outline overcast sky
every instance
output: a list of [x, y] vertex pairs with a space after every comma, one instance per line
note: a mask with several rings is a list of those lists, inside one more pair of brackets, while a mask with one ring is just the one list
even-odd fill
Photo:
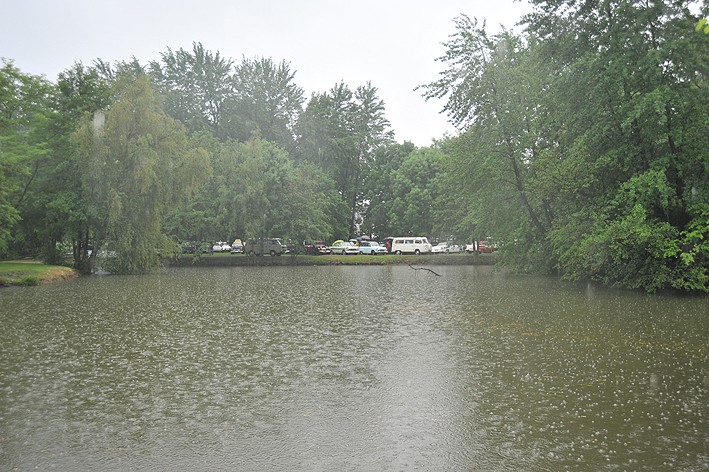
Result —
[[0, 57], [11, 59], [23, 73], [42, 75], [55, 82], [58, 73], [78, 62], [91, 65], [97, 57], [111, 63], [136, 57], [142, 64], [158, 59], [169, 48], [191, 50], [193, 42], [200, 42], [207, 49], [239, 63], [242, 58], [266, 57], [278, 62], [284, 59], [295, 73], [294, 82], [304, 89], [307, 98], [314, 92], [326, 92], [341, 80], [352, 89], [369, 81], [377, 88], [398, 141], [408, 140], [423, 147], [452, 130], [441, 110], [443, 101], [425, 101], [414, 87], [435, 81], [444, 64], [434, 60], [445, 52], [442, 43], [455, 31], [453, 19], [463, 14], [486, 21], [489, 31], [497, 32], [501, 23], [508, 29], [521, 30], [514, 24], [530, 9], [525, 0], [387, 0], [263, 0], [259, 1], [219, 0], [0, 0]]

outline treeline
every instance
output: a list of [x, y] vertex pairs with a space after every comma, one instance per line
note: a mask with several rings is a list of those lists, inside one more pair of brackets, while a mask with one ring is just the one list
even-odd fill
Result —
[[21, 72], [7, 59], [0, 70], [0, 257], [32, 255], [54, 263], [71, 251], [76, 268], [90, 272], [101, 249], [115, 251], [112, 270], [128, 273], [145, 273], [159, 265], [159, 257], [177, 252], [181, 241], [276, 236], [296, 241], [350, 237], [363, 233], [379, 236], [415, 234], [464, 242], [487, 236], [496, 240], [504, 263], [523, 271], [559, 273], [570, 279], [590, 279], [629, 288], [709, 291], [709, 116], [706, 78], [709, 36], [694, 30], [698, 19], [688, 10], [697, 2], [603, 2], [595, 3], [533, 1], [535, 11], [524, 20], [524, 33], [487, 34], [484, 26], [464, 15], [456, 19], [442, 62], [445, 66], [438, 81], [421, 86], [422, 96], [445, 98], [445, 111], [461, 132], [422, 148], [395, 141], [376, 87], [369, 83], [353, 88], [343, 82], [306, 98], [288, 63], [259, 58], [234, 61], [195, 43], [191, 50], [166, 50], [158, 61], [142, 64], [135, 60], [110, 64], [98, 60], [91, 66], [75, 63], [53, 82]]

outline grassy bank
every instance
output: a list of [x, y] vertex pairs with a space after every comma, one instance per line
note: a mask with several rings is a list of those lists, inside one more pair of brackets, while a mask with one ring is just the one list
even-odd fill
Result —
[[28, 260], [26, 261], [0, 261], [0, 287], [13, 285], [26, 286], [32, 286], [55, 281], [68, 279], [77, 275], [76, 271], [68, 267], [49, 265], [34, 261]]
[[404, 255], [400, 256], [394, 255], [375, 256], [367, 255], [327, 255], [319, 256], [305, 255], [264, 256], [258, 257], [242, 255], [222, 254], [218, 254], [197, 256], [185, 255], [176, 260], [165, 261], [166, 265], [173, 267], [216, 267], [239, 266], [302, 266], [325, 265], [399, 265], [404, 264], [419, 265], [493, 265], [495, 260], [494, 254], [473, 255], [469, 254], [445, 254], [410, 256]]
[[[327, 265], [403, 265], [410, 264], [414, 266], [441, 265], [493, 265], [495, 261], [494, 255], [488, 254], [475, 255], [461, 254], [406, 256], [389, 255], [381, 256], [357, 255], [344, 256], [338, 255], [321, 256], [301, 255], [294, 256], [288, 255], [276, 257], [267, 256], [257, 257], [242, 255], [215, 254], [196, 257], [187, 255], [175, 260], [164, 261], [167, 266], [176, 267], [217, 267], [240, 266], [304, 266]], [[11, 286], [32, 286], [71, 278], [78, 275], [76, 271], [68, 267], [49, 265], [33, 260], [23, 260], [21, 261], [0, 261], [0, 287]]]

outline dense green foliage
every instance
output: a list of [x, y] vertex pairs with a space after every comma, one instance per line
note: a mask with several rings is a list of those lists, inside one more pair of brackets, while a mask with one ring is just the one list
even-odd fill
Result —
[[414, 234], [463, 243], [490, 237], [499, 245], [501, 262], [522, 271], [558, 273], [569, 279], [587, 279], [632, 289], [709, 291], [709, 121], [707, 78], [709, 39], [700, 16], [690, 13], [698, 2], [533, 0], [533, 11], [523, 20], [523, 34], [506, 31], [491, 36], [473, 17], [458, 17], [440, 62], [445, 66], [438, 81], [420, 86], [425, 98], [443, 98], [445, 111], [460, 133], [423, 148], [393, 141], [384, 103], [371, 83], [352, 88], [343, 81], [306, 99], [289, 64], [259, 57], [236, 62], [195, 43], [192, 50], [169, 50], [145, 66], [135, 60], [109, 65], [98, 59], [92, 68], [77, 64], [60, 75], [56, 83], [22, 73], [6, 60], [0, 70], [0, 256], [35, 255], [55, 263], [68, 251], [77, 269], [92, 271], [99, 253], [114, 255], [103, 265], [120, 272], [148, 272], [186, 241], [210, 241], [278, 236], [291, 241]]
[[116, 84], [117, 98], [105, 115], [100, 112], [84, 119], [75, 134], [77, 160], [82, 163], [81, 190], [86, 197], [87, 229], [92, 236], [93, 254], [98, 254], [110, 240], [110, 250], [117, 254], [110, 259], [110, 268], [123, 273], [145, 273], [158, 265], [158, 251], [170, 250], [163, 238], [162, 226], [165, 215], [176, 202], [187, 197], [205, 179], [208, 172], [208, 158], [205, 150], [190, 145], [183, 124], [164, 113], [146, 76], [141, 76], [134, 80], [124, 77]]
[[450, 173], [456, 177], [457, 189], [474, 194], [470, 207], [471, 223], [504, 244], [508, 262], [526, 270], [558, 271], [569, 279], [590, 279], [613, 285], [652, 291], [662, 288], [708, 291], [709, 264], [706, 241], [709, 210], [709, 94], [707, 90], [707, 36], [695, 34], [696, 18], [689, 13], [692, 2], [639, 2], [615, 0], [593, 3], [569, 1], [532, 1], [535, 11], [526, 17], [526, 36], [505, 32], [490, 38], [477, 22], [464, 16], [457, 20], [457, 32], [448, 43], [444, 60], [448, 66], [440, 80], [424, 87], [427, 97], [447, 97], [446, 111], [465, 131], [450, 144]]
[[53, 88], [45, 79], [24, 74], [4, 59], [0, 72], [0, 253], [6, 250], [13, 237], [13, 229], [21, 219], [29, 188], [48, 159], [49, 122], [52, 114], [50, 106]]

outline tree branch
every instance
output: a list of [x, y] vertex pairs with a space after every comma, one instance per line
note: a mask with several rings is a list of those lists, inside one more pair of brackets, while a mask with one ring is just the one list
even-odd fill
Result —
[[428, 271], [432, 273], [436, 276], [438, 276], [440, 277], [441, 275], [432, 270], [428, 268], [416, 268], [414, 267], [410, 264], [408, 264], [410, 268], [416, 271], [420, 270], [424, 270]]

